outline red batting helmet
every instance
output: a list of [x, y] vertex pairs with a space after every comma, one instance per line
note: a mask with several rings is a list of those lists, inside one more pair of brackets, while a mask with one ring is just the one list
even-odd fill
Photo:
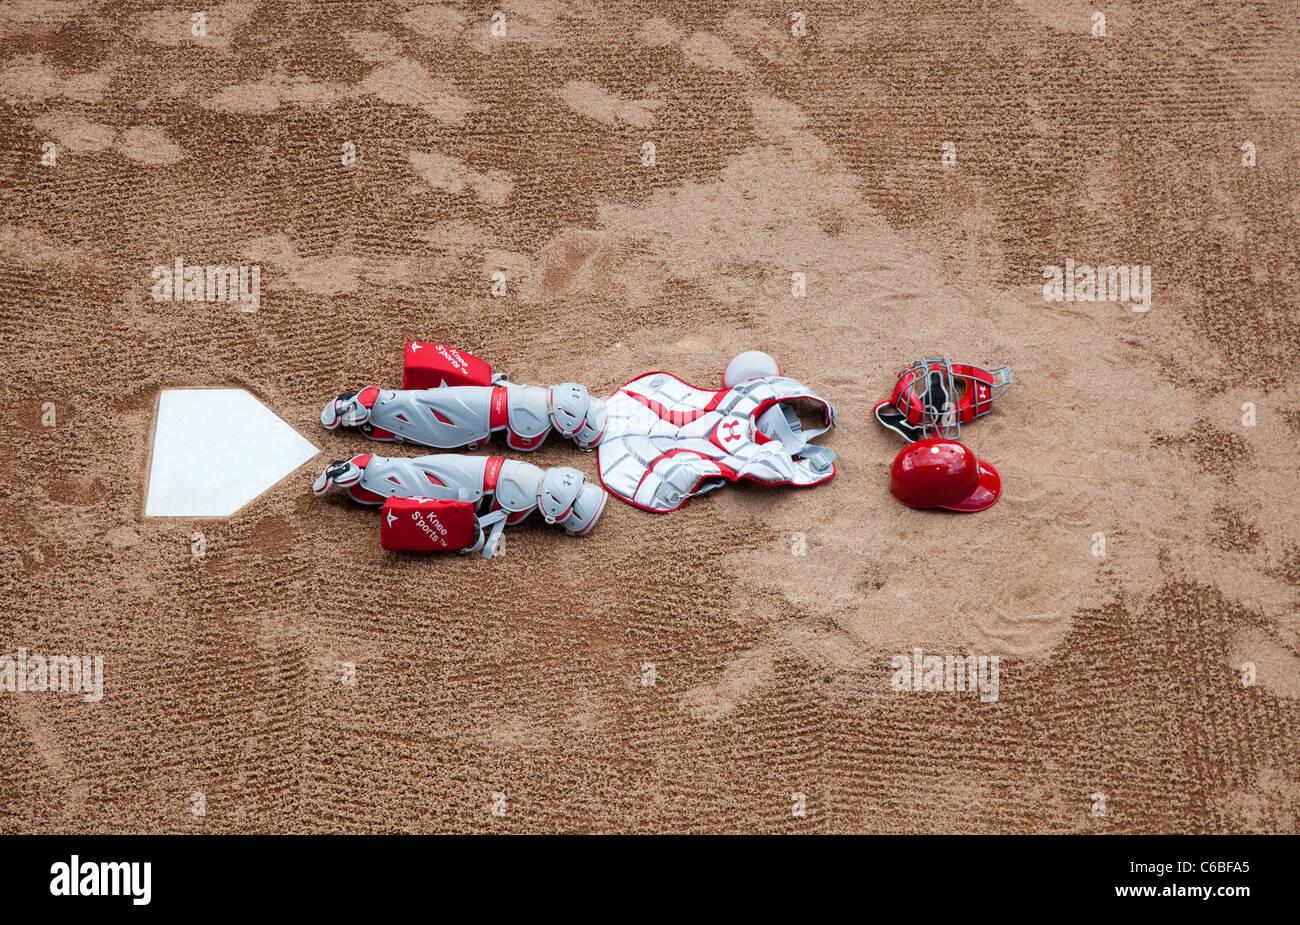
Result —
[[913, 443], [902, 450], [895, 459], [891, 467], [890, 490], [894, 497], [903, 504], [916, 508], [940, 508], [963, 512], [980, 511], [992, 506], [998, 499], [1001, 489], [1000, 476], [992, 465], [978, 459], [969, 448], [958, 442], [941, 438], [930, 438]]

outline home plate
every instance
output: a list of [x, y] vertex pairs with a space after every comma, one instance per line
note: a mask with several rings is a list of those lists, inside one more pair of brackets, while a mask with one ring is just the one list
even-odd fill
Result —
[[316, 448], [247, 391], [240, 389], [167, 389], [160, 392], [153, 442], [145, 515], [151, 517], [219, 517], [232, 515], [320, 452]]

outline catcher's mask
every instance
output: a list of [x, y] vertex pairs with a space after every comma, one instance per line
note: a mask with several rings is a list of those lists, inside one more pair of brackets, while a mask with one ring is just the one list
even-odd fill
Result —
[[927, 358], [913, 363], [900, 373], [890, 401], [877, 407], [877, 416], [883, 424], [911, 440], [939, 437], [955, 441], [960, 435], [962, 424], [971, 422], [991, 410], [993, 401], [1012, 387], [1010, 367], [1004, 366], [989, 370], [969, 364], [953, 363], [949, 358]]

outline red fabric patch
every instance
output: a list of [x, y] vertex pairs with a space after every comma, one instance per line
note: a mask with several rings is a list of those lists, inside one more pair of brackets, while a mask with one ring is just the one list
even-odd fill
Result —
[[488, 363], [467, 352], [440, 344], [417, 341], [406, 343], [403, 383], [403, 389], [421, 389], [445, 386], [487, 386], [491, 384], [492, 372]]
[[364, 488], [359, 485], [353, 485], [347, 489], [350, 496], [359, 503], [371, 505], [374, 504], [380, 504], [384, 502], [385, 496], [379, 494]]
[[489, 457], [485, 470], [483, 486], [484, 493], [495, 493], [501, 469], [505, 460], [504, 457]]
[[508, 393], [506, 387], [500, 386], [493, 389], [490, 406], [490, 415], [489, 430], [495, 430], [508, 426]]
[[709, 435], [709, 441], [728, 455], [745, 443], [748, 436], [747, 431], [747, 423], [739, 418], [729, 418], [720, 422]]
[[625, 394], [642, 404], [659, 417], [676, 427], [684, 426], [715, 410], [729, 390], [725, 389], [717, 392], [704, 409], [687, 411], [667, 409], [663, 404], [640, 394], [625, 390]]
[[410, 551], [458, 551], [473, 545], [478, 533], [474, 508], [470, 502], [421, 498], [389, 498], [381, 509], [381, 545], [384, 549]]
[[517, 450], [529, 450], [536, 449], [545, 440], [547, 433], [545, 432], [533, 438], [527, 438], [511, 432], [510, 433], [507, 440], [508, 445]]

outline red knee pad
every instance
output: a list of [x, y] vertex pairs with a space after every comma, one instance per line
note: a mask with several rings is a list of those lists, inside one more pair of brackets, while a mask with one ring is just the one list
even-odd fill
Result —
[[491, 365], [470, 353], [440, 344], [417, 341], [406, 343], [403, 382], [403, 389], [422, 389], [449, 386], [489, 386], [493, 383]]
[[388, 550], [415, 551], [461, 551], [476, 544], [479, 532], [474, 505], [467, 501], [441, 500], [418, 497], [390, 498], [381, 507], [381, 547]]

